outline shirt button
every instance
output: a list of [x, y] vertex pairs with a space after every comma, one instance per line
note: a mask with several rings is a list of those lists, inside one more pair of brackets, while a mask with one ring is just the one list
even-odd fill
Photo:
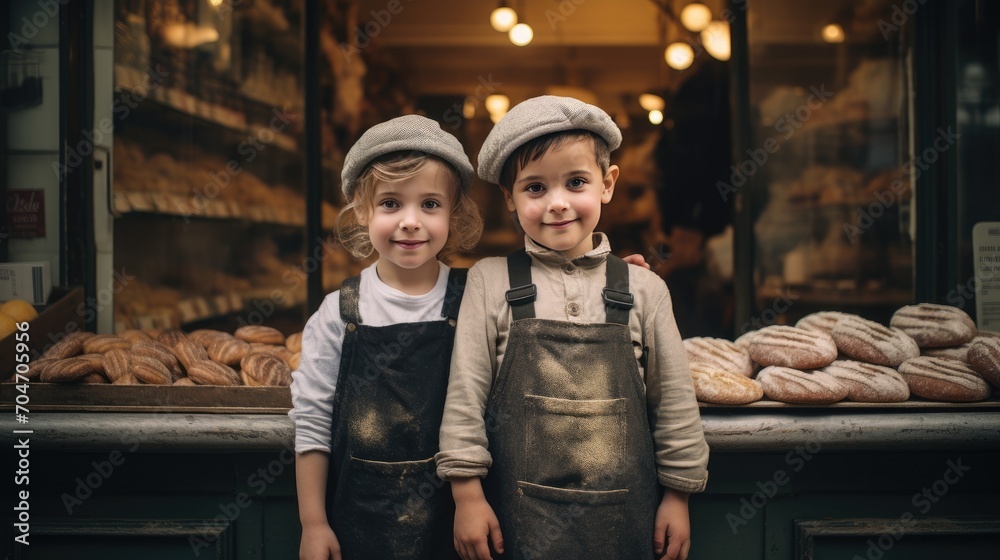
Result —
[[569, 275], [571, 275], [575, 272], [576, 268], [573, 264], [567, 264], [562, 267], [564, 272]]
[[569, 315], [575, 317], [580, 314], [580, 305], [576, 303], [571, 303], [567, 305], [566, 311]]

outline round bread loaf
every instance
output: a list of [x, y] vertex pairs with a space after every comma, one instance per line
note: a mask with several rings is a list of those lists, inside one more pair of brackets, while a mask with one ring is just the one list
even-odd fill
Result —
[[714, 369], [739, 374], [749, 378], [754, 374], [754, 367], [747, 350], [741, 348], [733, 342], [721, 338], [699, 337], [693, 337], [683, 341], [689, 363], [694, 364], [699, 363], [707, 365]]
[[890, 322], [890, 326], [900, 329], [914, 339], [920, 347], [938, 347], [957, 346], [971, 341], [977, 334], [976, 326], [969, 315], [964, 311], [956, 307], [944, 305], [923, 303], [915, 305], [905, 306], [897, 310], [893, 315]]
[[832, 376], [848, 389], [847, 399], [855, 402], [878, 403], [901, 402], [907, 400], [910, 394], [909, 387], [901, 375], [894, 369], [887, 367], [863, 363], [851, 360], [838, 360], [820, 370]]
[[795, 325], [795, 327], [813, 331], [831, 333], [839, 320], [840, 320], [850, 315], [846, 313], [833, 311], [822, 311], [803, 316]]
[[972, 341], [959, 346], [939, 347], [929, 347], [921, 349], [920, 354], [922, 356], [953, 359], [968, 364], [968, 353], [972, 345], [979, 337]]
[[900, 330], [888, 328], [876, 322], [852, 315], [839, 320], [832, 332], [832, 336], [840, 352], [851, 358], [876, 365], [897, 367], [905, 361], [920, 356], [920, 350], [915, 341]]
[[279, 331], [271, 327], [252, 325], [246, 325], [239, 328], [234, 332], [234, 336], [239, 339], [249, 343], [257, 343], [275, 345], [285, 345], [285, 336]]
[[113, 349], [118, 348], [127, 349], [131, 347], [132, 343], [125, 339], [117, 335], [109, 334], [93, 335], [84, 341], [82, 347], [82, 354], [102, 354]]
[[819, 370], [808, 372], [786, 367], [774, 366], [769, 366], [760, 371], [757, 378], [763, 388], [765, 395], [770, 399], [786, 403], [803, 404], [818, 404], [838, 402], [847, 397], [848, 389], [836, 379], [830, 375]]
[[95, 335], [89, 332], [75, 332], [67, 335], [52, 345], [42, 356], [46, 358], [66, 359], [81, 354], [84, 342]]
[[285, 361], [274, 354], [267, 353], [247, 354], [242, 360], [240, 374], [244, 384], [250, 386], [290, 386], [292, 381], [291, 369]]
[[223, 331], [211, 329], [198, 329], [187, 334], [187, 337], [191, 340], [201, 345], [207, 349], [213, 344], [218, 341], [230, 340], [234, 338], [233, 335]]
[[286, 347], [293, 353], [301, 352], [302, 346], [302, 331], [289, 335], [285, 342]]
[[983, 338], [976, 341], [972, 344], [968, 354], [968, 359], [971, 369], [980, 375], [995, 387], [1000, 388], [1000, 338]]
[[821, 332], [811, 331], [788, 326], [770, 326], [757, 331], [750, 344], [749, 353], [753, 361], [764, 366], [779, 366], [797, 369], [814, 369], [823, 367], [833, 362], [838, 356], [837, 347], [831, 335]]
[[745, 376], [716, 368], [708, 364], [700, 363], [692, 363], [691, 368], [692, 378], [696, 395], [698, 401], [717, 404], [740, 405], [751, 403], [761, 399], [764, 393], [760, 383]]
[[969, 367], [958, 361], [944, 358], [919, 357], [906, 361], [899, 367], [899, 371], [909, 386], [912, 394], [930, 400], [953, 402], [970, 402], [983, 400], [989, 397], [991, 389], [984, 379]]
[[81, 354], [52, 363], [41, 372], [39, 379], [44, 383], [56, 383], [77, 382], [90, 373], [103, 373], [104, 369], [102, 354], [93, 353], [91, 354]]

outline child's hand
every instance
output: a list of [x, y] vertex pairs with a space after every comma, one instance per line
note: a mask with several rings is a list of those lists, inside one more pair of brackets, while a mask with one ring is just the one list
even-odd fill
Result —
[[639, 254], [633, 254], [623, 258], [624, 261], [629, 264], [645, 268], [646, 270], [650, 269], [650, 264], [644, 260], [643, 255]]
[[341, 560], [341, 551], [339, 541], [328, 524], [304, 525], [301, 539], [299, 556], [300, 560]]
[[653, 539], [654, 550], [658, 558], [666, 558], [670, 560], [686, 560], [690, 547], [690, 526], [688, 510], [688, 493], [676, 491], [668, 488], [664, 494], [656, 514]]
[[480, 479], [476, 478], [452, 480], [452, 488], [456, 506], [454, 533], [454, 545], [462, 560], [492, 560], [489, 544], [492, 540], [493, 549], [499, 553], [503, 553], [503, 540], [497, 516], [486, 500], [483, 493]]

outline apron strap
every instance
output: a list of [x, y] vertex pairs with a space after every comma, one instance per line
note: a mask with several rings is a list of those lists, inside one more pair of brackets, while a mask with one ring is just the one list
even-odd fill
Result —
[[340, 312], [342, 320], [346, 323], [350, 323], [361, 324], [361, 319], [359, 309], [359, 296], [360, 276], [354, 276], [343, 281], [340, 290]]
[[629, 281], [628, 264], [614, 254], [608, 254], [606, 262], [606, 286], [601, 294], [606, 306], [606, 322], [627, 325], [629, 320], [629, 313], [634, 304], [634, 298], [629, 289]]
[[449, 275], [441, 316], [453, 320], [457, 320], [466, 281], [468, 269], [462, 268], [450, 268]]
[[531, 259], [523, 248], [507, 256], [508, 274], [510, 288], [506, 293], [505, 297], [511, 308], [513, 320], [535, 318], [534, 303], [537, 293], [536, 286], [532, 283], [530, 270]]

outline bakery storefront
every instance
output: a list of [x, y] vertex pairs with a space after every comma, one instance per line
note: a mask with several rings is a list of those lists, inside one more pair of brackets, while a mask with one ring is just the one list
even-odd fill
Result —
[[[573, 96], [604, 108], [623, 130], [624, 143], [612, 156], [622, 175], [600, 224], [618, 255], [640, 254], [669, 285], [680, 332], [685, 339], [711, 453], [708, 491], [691, 497], [692, 558], [791, 559], [996, 558], [1000, 549], [1000, 345], [1000, 5], [990, 0], [840, 0], [818, 3], [783, 0], [535, 0], [455, 2], [433, 0], [13, 0], [0, 13], [6, 36], [0, 97], [5, 210], [0, 223], [0, 365], [0, 432], [6, 476], [4, 557], [21, 559], [104, 558], [297, 558], [299, 543], [289, 377], [300, 355], [302, 327], [324, 296], [363, 268], [336, 243], [332, 228], [344, 203], [338, 182], [345, 153], [366, 127], [413, 111], [434, 119], [462, 141], [473, 161], [493, 122], [519, 101], [541, 94]], [[511, 252], [520, 242], [498, 190], [477, 179], [472, 191], [487, 223], [479, 247], [454, 265]], [[229, 356], [232, 339], [253, 349], [254, 360]]]

